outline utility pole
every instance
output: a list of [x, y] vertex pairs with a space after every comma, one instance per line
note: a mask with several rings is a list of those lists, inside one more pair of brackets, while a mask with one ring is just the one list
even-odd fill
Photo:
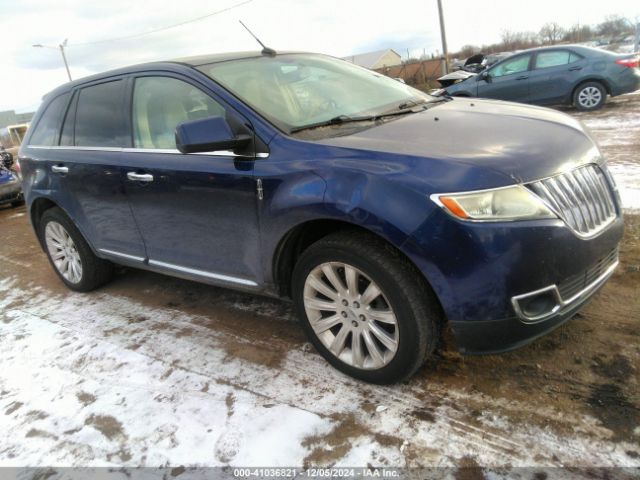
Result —
[[71, 76], [70, 71], [65, 53], [65, 48], [67, 44], [68, 39], [66, 39], [56, 47], [54, 46], [49, 46], [41, 44], [35, 44], [31, 47], [42, 48], [47, 48], [58, 49], [61, 53], [62, 57], [69, 81], [73, 81]]
[[448, 59], [448, 52], [446, 38], [443, 9], [442, 8], [442, 0], [437, 0], [439, 15], [440, 28], [443, 53], [444, 65], [444, 74], [447, 74], [449, 70]]

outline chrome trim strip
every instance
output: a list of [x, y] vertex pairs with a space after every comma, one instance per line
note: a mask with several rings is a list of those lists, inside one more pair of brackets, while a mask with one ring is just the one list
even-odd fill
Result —
[[100, 248], [99, 251], [106, 254], [119, 257], [130, 260], [136, 261], [141, 263], [145, 261], [145, 259], [146, 258], [133, 255], [123, 253], [111, 250], [105, 249]]
[[[571, 297], [566, 300], [562, 299], [558, 288], [556, 284], [523, 294], [511, 297], [511, 301], [512, 305], [517, 315], [523, 323], [532, 324], [544, 321], [557, 313], [561, 313], [569, 309], [573, 303], [581, 299], [603, 284], [611, 275], [615, 269], [620, 264], [617, 258], [602, 274], [591, 283]], [[551, 311], [541, 315], [531, 317], [526, 315], [520, 308], [519, 301], [539, 294], [547, 292], [551, 291], [556, 298], [557, 304]]]
[[148, 264], [150, 265], [177, 271], [190, 274], [222, 281], [226, 282], [239, 284], [254, 287], [259, 286], [256, 282], [249, 280], [236, 277], [204, 271], [182, 266], [177, 265], [154, 260], [149, 260]]
[[229, 150], [225, 150], [209, 152], [200, 152], [188, 154], [184, 154], [176, 149], [159, 149], [137, 148], [107, 147], [66, 146], [44, 146], [28, 145], [27, 148], [40, 149], [67, 150], [92, 151], [121, 152], [119, 153], [156, 153], [182, 155], [225, 156], [239, 158], [269, 158], [269, 153], [260, 152], [256, 153], [252, 156], [237, 154]]

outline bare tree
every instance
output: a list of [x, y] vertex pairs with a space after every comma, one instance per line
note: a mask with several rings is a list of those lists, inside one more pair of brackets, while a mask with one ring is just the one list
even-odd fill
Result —
[[472, 45], [464, 45], [460, 50], [457, 55], [461, 58], [467, 58], [477, 53], [479, 53], [480, 49], [476, 46]]
[[633, 32], [632, 24], [624, 17], [617, 15], [606, 16], [604, 21], [597, 25], [597, 33], [610, 39], [611, 39]]
[[511, 50], [515, 49], [516, 39], [518, 33], [507, 30], [503, 30], [501, 33], [501, 38], [502, 42], [501, 43], [504, 50]]
[[588, 25], [575, 24], [566, 30], [562, 40], [572, 42], [581, 42], [589, 40], [593, 37], [593, 29]]
[[560, 41], [563, 37], [565, 32], [561, 26], [554, 22], [547, 23], [540, 29], [539, 36], [543, 44], [547, 44], [551, 45], [556, 43]]

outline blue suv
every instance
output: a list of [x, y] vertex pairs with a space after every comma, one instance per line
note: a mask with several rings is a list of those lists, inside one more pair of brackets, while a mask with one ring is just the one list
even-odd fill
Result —
[[452, 328], [462, 353], [498, 352], [516, 348], [555, 328], [576, 313], [606, 281], [616, 267], [623, 223], [616, 187], [595, 142], [578, 121], [557, 111], [503, 102], [432, 97], [385, 76], [321, 54], [264, 52], [204, 56], [128, 67], [65, 84], [47, 95], [20, 150], [25, 195], [35, 233], [61, 280], [74, 291], [89, 291], [110, 280], [115, 263], [270, 296], [291, 298], [310, 341], [331, 364], [347, 374], [369, 382], [388, 383], [408, 378], [432, 353], [444, 328]]

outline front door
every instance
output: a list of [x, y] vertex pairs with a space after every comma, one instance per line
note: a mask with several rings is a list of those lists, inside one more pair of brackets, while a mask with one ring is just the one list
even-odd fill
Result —
[[481, 77], [478, 81], [478, 92], [477, 96], [483, 98], [489, 98], [520, 102], [527, 102], [529, 94], [529, 66], [531, 54], [523, 54], [505, 60], [499, 63], [487, 71], [486, 77]]
[[126, 192], [145, 244], [149, 265], [209, 281], [253, 287], [261, 281], [260, 267], [256, 185], [253, 177], [254, 159], [237, 156], [230, 152], [219, 152], [208, 154], [182, 154], [176, 149], [175, 128], [181, 122], [212, 116], [239, 115], [181, 77], [159, 76], [141, 76], [134, 79], [132, 108], [133, 148], [125, 149], [122, 159], [122, 174]]

